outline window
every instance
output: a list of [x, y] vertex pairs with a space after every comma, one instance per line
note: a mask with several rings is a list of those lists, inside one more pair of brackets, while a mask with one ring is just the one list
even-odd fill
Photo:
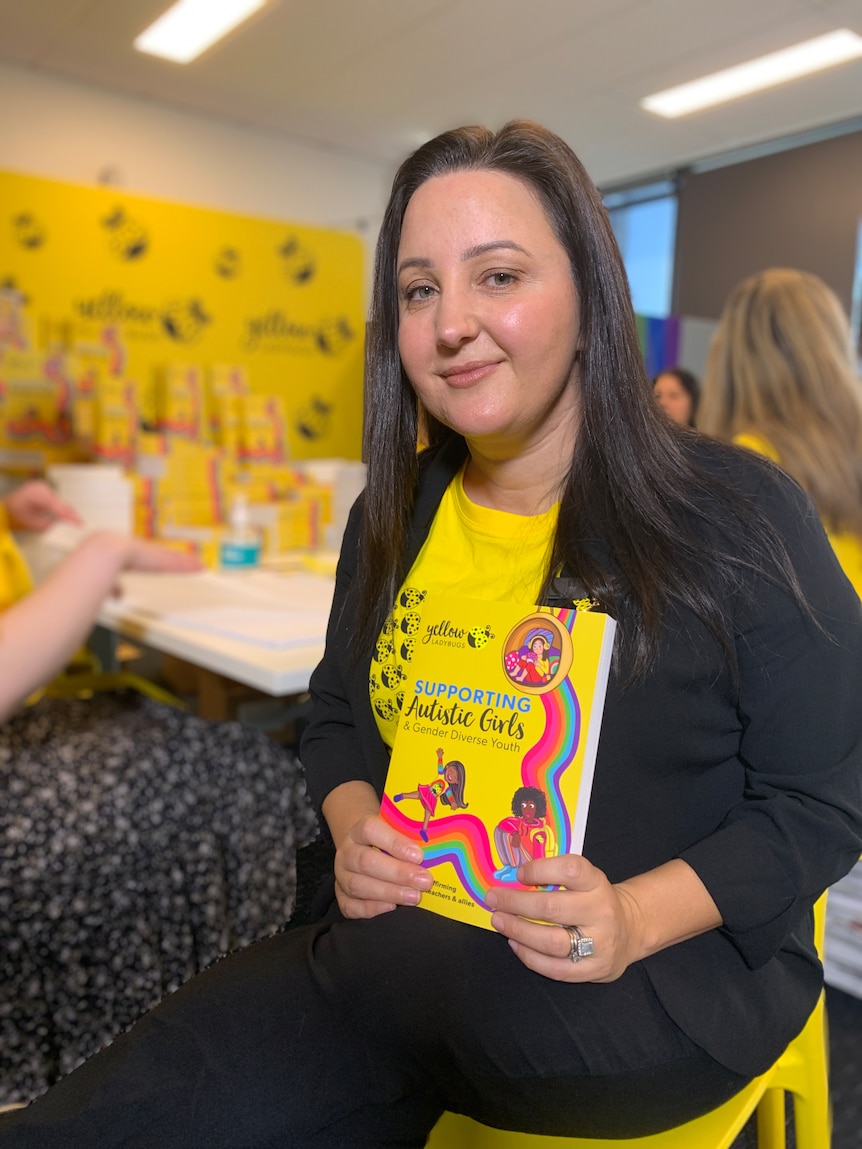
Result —
[[857, 364], [860, 375], [862, 372], [862, 220], [860, 220], [857, 235], [857, 240], [850, 320], [852, 336], [857, 358]]
[[677, 208], [676, 186], [673, 180], [665, 180], [634, 188], [606, 193], [604, 199], [623, 258], [630, 285], [635, 312], [639, 315], [660, 318], [667, 317], [671, 311]]

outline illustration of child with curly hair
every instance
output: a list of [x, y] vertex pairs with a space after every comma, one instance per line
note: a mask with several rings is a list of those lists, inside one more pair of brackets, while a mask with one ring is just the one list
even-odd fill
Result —
[[533, 786], [524, 786], [516, 789], [512, 802], [512, 816], [504, 819], [497, 825], [494, 832], [495, 844], [503, 865], [493, 876], [502, 881], [517, 881], [517, 870], [519, 865], [530, 860], [555, 855], [557, 851], [555, 836], [546, 820], [547, 800], [543, 791]]
[[428, 825], [431, 818], [436, 812], [438, 801], [453, 809], [466, 809], [468, 805], [464, 799], [464, 790], [466, 778], [464, 764], [458, 760], [452, 760], [444, 765], [444, 750], [440, 747], [437, 751], [437, 777], [430, 783], [417, 785], [417, 790], [396, 794], [393, 799], [396, 803], [408, 799], [419, 799], [424, 811], [424, 822], [419, 834], [423, 841], [428, 842]]

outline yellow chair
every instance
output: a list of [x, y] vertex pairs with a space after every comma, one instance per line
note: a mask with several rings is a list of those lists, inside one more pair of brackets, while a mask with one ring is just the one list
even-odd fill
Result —
[[88, 699], [99, 693], [118, 691], [128, 689], [181, 710], [188, 710], [186, 703], [172, 693], [146, 678], [127, 670], [104, 670], [98, 657], [86, 648], [82, 648], [73, 657], [62, 672], [55, 676], [49, 683], [34, 694], [33, 701], [43, 697]]
[[[823, 993], [800, 1034], [789, 1045], [774, 1065], [723, 1105], [701, 1117], [667, 1131], [633, 1139], [597, 1139], [578, 1137], [550, 1137], [496, 1130], [456, 1114], [445, 1112], [427, 1141], [427, 1149], [729, 1149], [751, 1116], [757, 1112], [757, 1149], [785, 1149], [785, 1093], [792, 1094], [797, 1149], [831, 1149], [831, 1112], [828, 1089], [827, 1034]], [[815, 939], [819, 953], [823, 952], [826, 894], [815, 905]]]

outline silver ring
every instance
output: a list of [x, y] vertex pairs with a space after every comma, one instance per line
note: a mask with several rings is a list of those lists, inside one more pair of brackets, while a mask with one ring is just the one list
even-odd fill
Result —
[[560, 927], [566, 931], [570, 939], [569, 959], [574, 963], [578, 963], [584, 958], [594, 954], [594, 939], [583, 934], [579, 927], [573, 925]]

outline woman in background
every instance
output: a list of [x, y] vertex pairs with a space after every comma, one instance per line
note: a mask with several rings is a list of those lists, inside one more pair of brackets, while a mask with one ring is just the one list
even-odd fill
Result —
[[681, 367], [673, 367], [662, 371], [653, 381], [653, 393], [658, 403], [670, 418], [681, 425], [694, 426], [700, 391], [699, 382], [693, 373]]
[[744, 280], [730, 293], [711, 346], [698, 420], [699, 429], [716, 438], [732, 441], [769, 458], [794, 477], [809, 494], [820, 514], [840, 564], [862, 596], [862, 387], [853, 358], [849, 323], [839, 300], [820, 277], [796, 269], [767, 269]]
[[78, 522], [77, 514], [45, 482], [25, 483], [0, 503], [0, 966], [0, 1106], [29, 1100], [128, 1026], [150, 1006], [226, 951], [275, 931], [291, 913], [295, 889], [295, 850], [315, 834], [297, 759], [262, 734], [235, 723], [211, 723], [131, 691], [101, 693], [87, 699], [31, 696], [65, 666], [89, 633], [101, 605], [123, 571], [181, 572], [199, 568], [193, 558], [135, 537], [104, 532], [90, 534], [36, 590], [9, 528], [38, 532], [58, 520]]

